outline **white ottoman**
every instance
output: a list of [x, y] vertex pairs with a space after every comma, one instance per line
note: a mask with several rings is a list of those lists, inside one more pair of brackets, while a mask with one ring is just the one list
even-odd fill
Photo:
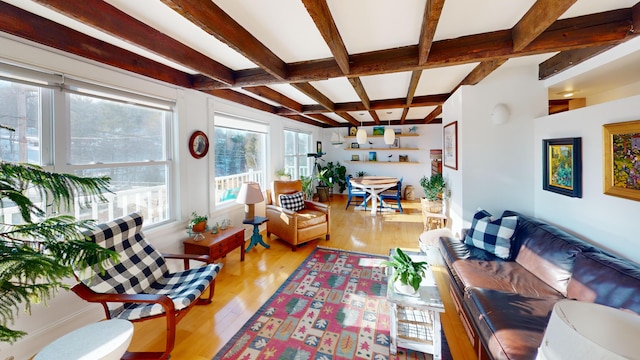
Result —
[[132, 323], [126, 320], [112, 319], [88, 325], [73, 331], [55, 340], [40, 351], [33, 359], [36, 360], [56, 360], [60, 359], [71, 360], [116, 360], [120, 359], [127, 349], [131, 341], [134, 327]]

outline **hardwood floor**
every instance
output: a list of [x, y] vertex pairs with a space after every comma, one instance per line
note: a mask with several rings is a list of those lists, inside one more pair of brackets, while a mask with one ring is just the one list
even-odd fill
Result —
[[[403, 202], [404, 214], [397, 213], [371, 216], [369, 211], [356, 211], [351, 207], [345, 211], [346, 197], [335, 194], [331, 201], [331, 240], [315, 240], [293, 252], [287, 244], [278, 240], [274, 235], [265, 241], [272, 246], [269, 250], [259, 246], [247, 253], [244, 262], [240, 262], [240, 250], [236, 249], [224, 258], [217, 260], [225, 265], [216, 279], [215, 293], [212, 304], [205, 306], [195, 306], [177, 326], [176, 345], [170, 358], [174, 360], [210, 360], [278, 288], [301, 263], [317, 245], [328, 247], [386, 255], [391, 247], [397, 247], [418, 250], [418, 236], [422, 233], [423, 227], [419, 201]], [[452, 300], [449, 295], [445, 269], [436, 268], [435, 272], [445, 307], [445, 312], [442, 317], [443, 328], [454, 359], [475, 359], [473, 349], [456, 314]], [[135, 324], [134, 337], [129, 351], [157, 351], [164, 347], [164, 322], [161, 318]]]

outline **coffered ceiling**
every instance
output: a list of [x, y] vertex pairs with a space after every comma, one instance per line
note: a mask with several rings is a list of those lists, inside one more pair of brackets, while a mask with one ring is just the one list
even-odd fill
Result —
[[364, 124], [422, 124], [438, 122], [442, 104], [458, 86], [477, 84], [499, 68], [524, 64], [539, 64], [540, 79], [558, 74], [633, 37], [640, 24], [640, 7], [635, 0], [487, 0], [479, 1], [457, 0], [166, 0], [5, 0], [0, 3], [0, 31], [43, 45], [183, 87], [195, 89], [258, 109], [317, 126], [328, 127]]

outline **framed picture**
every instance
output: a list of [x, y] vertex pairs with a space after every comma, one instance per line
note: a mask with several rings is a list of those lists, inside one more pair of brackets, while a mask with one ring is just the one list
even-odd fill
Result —
[[603, 125], [604, 185], [604, 193], [608, 195], [616, 196], [633, 200], [640, 201], [640, 163], [636, 160], [640, 158], [640, 120], [627, 122]]
[[319, 154], [323, 153], [322, 152], [322, 143], [321, 141], [317, 141], [316, 144], [316, 152]]
[[558, 139], [547, 139], [543, 140], [543, 189], [549, 191], [572, 197], [582, 198], [582, 173], [581, 138], [560, 138]]
[[357, 128], [354, 126], [349, 126], [348, 129], [348, 136], [356, 136], [357, 132]]
[[359, 155], [352, 155], [351, 160], [352, 161], [359, 161]]
[[400, 146], [400, 140], [397, 136], [394, 141], [391, 145], [388, 146], [391, 148], [399, 148]]
[[394, 128], [393, 130], [395, 135], [401, 134], [402, 132], [402, 128]]
[[384, 126], [374, 126], [373, 129], [373, 135], [376, 136], [376, 135], [380, 136], [384, 135]]
[[457, 129], [457, 121], [453, 121], [455, 122], [450, 123], [443, 127], [443, 165], [449, 168], [456, 170], [458, 169], [458, 152]]
[[376, 160], [377, 162], [377, 152], [373, 151], [369, 152], [369, 161], [375, 162]]
[[352, 142], [350, 145], [350, 146], [352, 149], [356, 149], [359, 148], [359, 144], [356, 142]]
[[408, 155], [404, 154], [406, 155], [399, 155], [399, 162], [406, 162], [410, 161], [408, 159]]

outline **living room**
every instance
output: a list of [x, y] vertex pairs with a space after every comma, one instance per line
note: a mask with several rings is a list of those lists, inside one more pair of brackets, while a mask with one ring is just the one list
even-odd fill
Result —
[[[635, 262], [640, 262], [639, 240], [635, 235], [635, 221], [640, 209], [640, 202], [603, 194], [603, 167], [602, 124], [638, 120], [637, 104], [640, 99], [639, 78], [629, 85], [608, 90], [601, 98], [611, 95], [612, 99], [592, 106], [548, 116], [548, 84], [538, 79], [537, 61], [516, 60], [497, 70], [477, 85], [459, 87], [442, 106], [442, 124], [417, 125], [419, 134], [428, 134], [429, 143], [421, 144], [421, 150], [442, 147], [441, 128], [457, 120], [458, 134], [458, 169], [443, 168], [450, 187], [449, 213], [454, 234], [469, 225], [474, 212], [480, 206], [498, 215], [505, 208], [540, 218]], [[213, 175], [212, 164], [206, 159], [194, 159], [186, 149], [190, 134], [198, 129], [212, 134], [215, 120], [211, 115], [217, 111], [251, 119], [269, 125], [269, 175], [282, 167], [284, 150], [275, 144], [283, 144], [283, 129], [295, 129], [312, 134], [314, 140], [322, 141], [326, 154], [325, 161], [344, 161], [350, 158], [349, 153], [330, 146], [333, 129], [324, 129], [253, 109], [197, 91], [164, 84], [16, 39], [10, 36], [1, 36], [0, 41], [0, 57], [12, 63], [68, 74], [95, 82], [174, 100], [176, 117], [174, 140], [176, 145], [175, 169], [179, 176], [175, 190], [180, 205], [174, 223], [146, 231], [160, 250], [168, 252], [181, 252], [181, 243], [189, 214], [193, 211], [208, 212], [212, 219], [230, 218], [233, 224], [240, 224], [243, 216], [243, 206], [234, 203], [224, 207], [212, 206], [210, 180]], [[34, 309], [34, 317], [21, 316], [15, 324], [38, 336], [18, 342], [9, 348], [5, 343], [0, 347], [2, 355], [28, 356], [33, 348], [40, 347], [79, 324], [101, 319], [101, 313], [69, 293], [62, 293], [46, 307]], [[583, 146], [583, 193], [581, 198], [572, 198], [542, 190], [542, 139], [581, 137]], [[511, 113], [508, 122], [498, 125], [492, 123], [490, 114], [496, 104], [507, 104]], [[420, 191], [416, 180], [430, 171], [426, 163], [422, 166], [401, 168], [411, 180], [407, 182]], [[381, 175], [390, 175], [396, 168], [380, 165], [369, 171]], [[640, 49], [640, 43], [635, 39], [624, 45], [634, 50]], [[348, 172], [357, 172], [356, 166], [348, 166]], [[339, 127], [343, 136], [347, 127]], [[400, 126], [407, 131], [410, 126]]]

